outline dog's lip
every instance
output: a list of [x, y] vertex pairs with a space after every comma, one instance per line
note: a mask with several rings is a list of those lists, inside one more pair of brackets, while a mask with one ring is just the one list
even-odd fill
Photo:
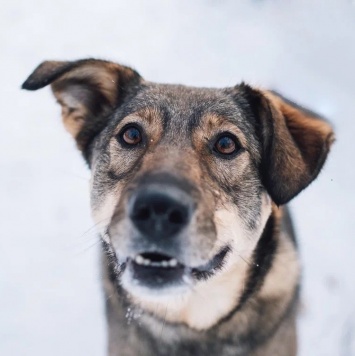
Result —
[[223, 267], [225, 260], [227, 256], [231, 250], [230, 246], [226, 246], [219, 250], [219, 251], [216, 255], [205, 264], [195, 268], [192, 268], [191, 271], [192, 276], [199, 280], [202, 279], [207, 279], [212, 276], [219, 270]]
[[231, 250], [230, 246], [225, 246], [218, 251], [209, 261], [202, 265], [195, 267], [190, 267], [185, 265], [174, 257], [164, 254], [156, 252], [143, 252], [136, 255], [127, 259], [127, 263], [130, 264], [139, 265], [140, 268], [163, 269], [183, 269], [194, 278], [198, 280], [205, 280], [211, 277], [219, 270], [223, 267], [226, 257]]

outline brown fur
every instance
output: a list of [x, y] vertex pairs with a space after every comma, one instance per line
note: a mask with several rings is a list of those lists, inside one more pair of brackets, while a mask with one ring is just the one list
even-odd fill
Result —
[[[107, 299], [110, 355], [151, 355], [295, 356], [297, 351], [295, 320], [297, 312], [300, 269], [292, 224], [285, 204], [310, 184], [320, 172], [334, 138], [330, 125], [322, 118], [273, 92], [255, 89], [243, 83], [232, 88], [220, 89], [195, 88], [146, 82], [133, 69], [110, 62], [90, 59], [73, 62], [45, 62], [36, 69], [22, 86], [33, 91], [49, 84], [61, 106], [64, 125], [75, 139], [91, 169], [91, 208], [103, 245], [104, 286]], [[135, 145], [128, 145], [122, 140], [125, 129], [133, 127], [140, 133], [140, 141]], [[228, 155], [218, 150], [216, 144], [222, 137], [232, 139], [235, 150]], [[168, 268], [154, 261], [152, 255], [158, 260], [176, 262]], [[167, 272], [179, 277], [166, 280]]]

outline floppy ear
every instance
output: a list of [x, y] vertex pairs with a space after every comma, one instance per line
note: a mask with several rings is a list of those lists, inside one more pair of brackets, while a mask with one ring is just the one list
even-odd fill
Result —
[[260, 91], [252, 88], [243, 83], [239, 88], [246, 98], [256, 121], [256, 131], [262, 144], [262, 154], [260, 166], [261, 178], [264, 185], [274, 202], [279, 205], [286, 203], [308, 186], [318, 175], [325, 161], [331, 145], [334, 141], [334, 134], [330, 125], [318, 115], [284, 98], [275, 92], [267, 91]]
[[62, 117], [64, 125], [67, 130], [75, 139], [80, 150], [85, 151], [96, 134], [102, 130], [107, 123], [107, 117], [112, 111], [116, 107], [131, 93], [141, 80], [139, 74], [130, 68], [114, 63], [101, 60], [89, 59], [69, 62], [55, 61], [46, 61], [39, 65], [23, 84], [21, 88], [29, 90], [36, 90], [51, 84], [52, 90], [62, 108]]

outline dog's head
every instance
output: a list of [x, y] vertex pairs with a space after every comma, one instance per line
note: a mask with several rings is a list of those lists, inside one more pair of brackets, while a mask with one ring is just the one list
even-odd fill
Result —
[[64, 125], [74, 138], [92, 170], [91, 189], [92, 212], [108, 251], [113, 255], [117, 268], [117, 277], [127, 292], [140, 302], [194, 293], [195, 287], [226, 273], [239, 264], [250, 258], [271, 212], [272, 206], [285, 204], [313, 181], [322, 167], [333, 139], [333, 134], [329, 125], [315, 114], [296, 105], [272, 92], [258, 90], [244, 84], [224, 89], [213, 89], [157, 84], [145, 81], [133, 69], [110, 62], [90, 59], [73, 62], [43, 62], [22, 85], [24, 89], [35, 90], [51, 84], [54, 94], [61, 105]]

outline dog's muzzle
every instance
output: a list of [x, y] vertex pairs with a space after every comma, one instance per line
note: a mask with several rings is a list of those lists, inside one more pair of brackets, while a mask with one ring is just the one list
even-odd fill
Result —
[[183, 190], [175, 186], [151, 184], [144, 186], [135, 193], [130, 199], [128, 206], [128, 211], [129, 217], [134, 228], [138, 233], [140, 241], [135, 244], [140, 252], [128, 259], [127, 263], [127, 267], [132, 274], [133, 279], [149, 287], [168, 286], [176, 283], [181, 280], [185, 272], [185, 266], [180, 263], [177, 257], [178, 253], [181, 248], [181, 236], [188, 227], [195, 208], [192, 198]]
[[[224, 260], [230, 249], [227, 245], [220, 249], [211, 259], [201, 258], [201, 252], [198, 244], [193, 237], [196, 232], [198, 197], [199, 192], [187, 183], [175, 180], [169, 176], [159, 177], [159, 181], [155, 177], [137, 185], [127, 201], [125, 217], [127, 223], [130, 227], [126, 236], [116, 236], [116, 240], [124, 241], [116, 251], [120, 261], [123, 283], [128, 289], [134, 285], [149, 288], [150, 290], [167, 288], [185, 284], [190, 281], [209, 278], [222, 267]], [[112, 234], [115, 235], [115, 224], [119, 224], [121, 214], [117, 214], [117, 220], [113, 219]], [[208, 254], [205, 246], [203, 253]]]

